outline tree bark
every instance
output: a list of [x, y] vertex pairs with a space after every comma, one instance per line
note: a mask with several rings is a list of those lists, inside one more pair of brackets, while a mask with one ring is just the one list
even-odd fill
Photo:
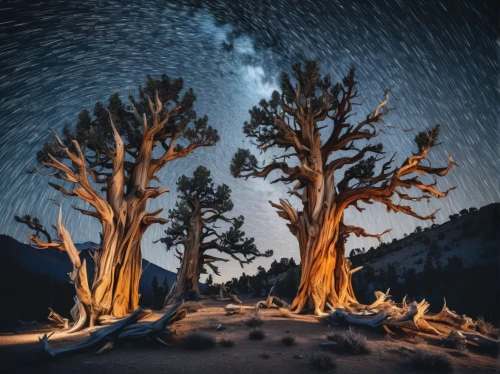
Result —
[[199, 296], [199, 283], [200, 267], [204, 265], [200, 261], [200, 257], [204, 254], [200, 252], [201, 236], [203, 225], [200, 202], [198, 198], [194, 198], [194, 207], [192, 216], [190, 220], [190, 227], [188, 230], [188, 236], [184, 244], [184, 252], [182, 255], [181, 268], [178, 270], [176, 284], [173, 293], [173, 298], [184, 298], [190, 291], [194, 291]]
[[302, 253], [301, 259], [302, 267], [301, 278], [297, 294], [292, 304], [291, 309], [298, 313], [304, 309], [313, 310], [316, 315], [323, 315], [327, 301], [332, 307], [338, 307], [350, 303], [357, 303], [351, 283], [352, 278], [350, 270], [350, 262], [345, 258], [344, 251], [343, 239], [339, 239], [339, 225], [333, 225], [333, 231], [330, 229], [332, 225], [326, 225], [327, 227], [321, 229], [316, 239], [307, 234], [306, 242], [308, 245]]
[[137, 309], [139, 300], [139, 292], [138, 288], [142, 267], [142, 259], [140, 243], [127, 241], [126, 240], [121, 243], [117, 243], [114, 251], [112, 250], [104, 251], [101, 256], [97, 259], [92, 282], [92, 295], [94, 302], [100, 306], [100, 311], [91, 315], [90, 319], [91, 323], [102, 315], [110, 315], [116, 317], [122, 317]]

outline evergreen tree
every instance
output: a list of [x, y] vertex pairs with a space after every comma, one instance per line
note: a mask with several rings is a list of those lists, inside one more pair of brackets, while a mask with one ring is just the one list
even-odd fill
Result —
[[[192, 178], [184, 175], [177, 180], [177, 189], [179, 196], [174, 209], [169, 210], [170, 226], [166, 231], [167, 236], [159, 240], [165, 243], [168, 251], [174, 249], [177, 257], [181, 260], [181, 266], [178, 272], [176, 285], [173, 293], [174, 297], [183, 297], [188, 293], [194, 292], [199, 295], [199, 276], [204, 270], [204, 265], [208, 266], [216, 275], [220, 275], [218, 267], [213, 264], [217, 262], [228, 262], [229, 258], [237, 261], [242, 266], [250, 263], [257, 257], [270, 257], [273, 253], [272, 249], [262, 253], [257, 249], [253, 238], [246, 237], [242, 227], [244, 223], [244, 217], [229, 218], [227, 214], [234, 208], [231, 199], [231, 189], [225, 184], [214, 186], [209, 170], [200, 165], [193, 173]], [[222, 223], [230, 226], [228, 230], [222, 233], [218, 232], [216, 225]], [[217, 257], [207, 254], [211, 250], [215, 250], [228, 256], [230, 258]], [[185, 248], [182, 252], [178, 249], [179, 245]]]

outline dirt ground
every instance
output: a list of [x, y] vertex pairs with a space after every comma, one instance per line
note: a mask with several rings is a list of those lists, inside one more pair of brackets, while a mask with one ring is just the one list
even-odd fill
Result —
[[[329, 333], [346, 330], [348, 326], [329, 326], [315, 316], [298, 316], [291, 319], [282, 317], [277, 309], [261, 309], [260, 314], [265, 323], [260, 327], [266, 336], [264, 340], [254, 341], [248, 339], [249, 328], [244, 323], [252, 314], [250, 309], [246, 315], [226, 315], [224, 310], [225, 302], [204, 301], [205, 308], [189, 315], [176, 326], [177, 335], [170, 339], [171, 348], [146, 341], [119, 342], [112, 351], [99, 355], [94, 354], [101, 347], [53, 359], [41, 350], [38, 337], [51, 330], [49, 326], [38, 325], [7, 332], [0, 333], [0, 372], [5, 373], [149, 373], [201, 373], [205, 374], [242, 373], [317, 373], [308, 363], [309, 357], [320, 350], [319, 346]], [[435, 339], [418, 344], [412, 343], [405, 338], [396, 342], [388, 340], [383, 332], [357, 327], [356, 331], [365, 335], [371, 352], [364, 355], [332, 354], [337, 364], [336, 373], [393, 373], [416, 372], [408, 362], [413, 349], [422, 348], [441, 353], [452, 361], [454, 373], [500, 373], [500, 364], [497, 357], [469, 350], [465, 355], [458, 354], [456, 350], [441, 347]], [[228, 349], [218, 344], [213, 348], [203, 351], [185, 350], [184, 337], [193, 329], [213, 335], [218, 341], [224, 337], [231, 338], [236, 344]], [[84, 332], [71, 335], [56, 332], [49, 340], [54, 347], [69, 345], [85, 338], [89, 333]], [[295, 336], [297, 344], [291, 347], [284, 346], [280, 340], [287, 335]], [[221, 331], [216, 330], [219, 323], [227, 328]], [[246, 300], [245, 305], [250, 305], [256, 300]], [[159, 318], [159, 314], [154, 314], [151, 319]]]

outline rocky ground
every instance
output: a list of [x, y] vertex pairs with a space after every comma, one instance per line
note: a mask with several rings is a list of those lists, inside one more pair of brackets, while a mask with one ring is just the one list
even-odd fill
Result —
[[[265, 339], [257, 341], [248, 339], [251, 328], [244, 323], [254, 314], [250, 308], [246, 314], [226, 315], [224, 308], [225, 303], [205, 300], [203, 309], [189, 315], [176, 326], [176, 335], [169, 340], [170, 348], [146, 341], [119, 342], [112, 351], [98, 355], [94, 353], [101, 347], [54, 359], [39, 348], [38, 337], [51, 330], [50, 326], [35, 325], [0, 333], [0, 372], [11, 373], [131, 373], [135, 372], [174, 373], [257, 373], [261, 372], [284, 373], [300, 373], [319, 372], [310, 363], [311, 357], [321, 351], [320, 346], [328, 334], [347, 330], [348, 326], [329, 326], [316, 316], [283, 317], [277, 309], [261, 309], [260, 313], [263, 323], [260, 328], [265, 334]], [[346, 353], [328, 353], [336, 363], [336, 368], [329, 371], [340, 373], [388, 373], [419, 372], [412, 359], [423, 349], [437, 354], [451, 365], [453, 373], [477, 373], [500, 372], [500, 365], [496, 356], [475, 351], [471, 349], [465, 352], [440, 346], [440, 342], [433, 338], [424, 339], [399, 336], [390, 339], [382, 332], [355, 326], [356, 331], [366, 337], [369, 353], [357, 355]], [[186, 344], [186, 334], [196, 330], [213, 336], [218, 343], [225, 337], [235, 342], [233, 347], [225, 347], [220, 344], [205, 350], [189, 350]], [[88, 332], [69, 335], [57, 332], [49, 340], [54, 347], [69, 345], [85, 338]], [[280, 340], [286, 336], [294, 336], [297, 344], [286, 347]], [[251, 305], [257, 300], [245, 300], [245, 305]], [[431, 368], [421, 368], [420, 372], [428, 372]], [[225, 329], [217, 332], [220, 323]], [[158, 318], [159, 314], [155, 313], [150, 318]]]

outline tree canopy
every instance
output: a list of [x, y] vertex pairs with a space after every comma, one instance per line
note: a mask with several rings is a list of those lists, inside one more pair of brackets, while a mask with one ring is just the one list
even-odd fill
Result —
[[[256, 258], [262, 256], [269, 257], [274, 253], [271, 249], [262, 254], [256, 246], [254, 238], [248, 238], [242, 228], [244, 223], [244, 216], [230, 218], [228, 214], [233, 208], [230, 188], [225, 184], [215, 186], [209, 170], [203, 166], [199, 166], [191, 176], [182, 175], [177, 182], [178, 199], [174, 209], [169, 210], [170, 226], [165, 232], [166, 236], [159, 240], [165, 243], [168, 251], [175, 250], [175, 255], [181, 262], [181, 266], [178, 272], [175, 295], [179, 296], [184, 294], [192, 288], [198, 292], [198, 282], [200, 273], [206, 273], [205, 264], [217, 275], [220, 275], [218, 267], [213, 263], [222, 261], [226, 262], [233, 258], [242, 266], [250, 263]], [[208, 251], [217, 251], [228, 256], [222, 258], [211, 255]], [[221, 233], [219, 229], [219, 224], [225, 225], [227, 230]], [[185, 250], [178, 250], [181, 245]]]

